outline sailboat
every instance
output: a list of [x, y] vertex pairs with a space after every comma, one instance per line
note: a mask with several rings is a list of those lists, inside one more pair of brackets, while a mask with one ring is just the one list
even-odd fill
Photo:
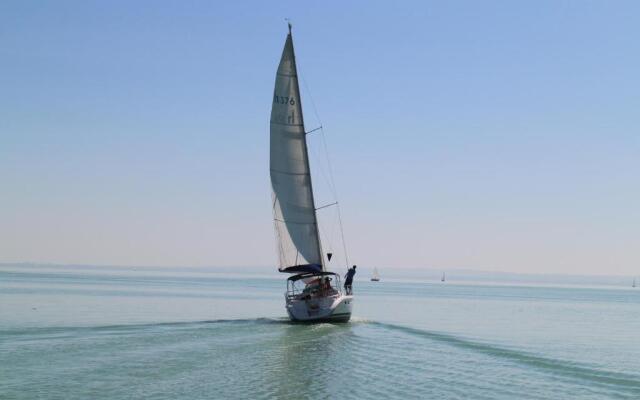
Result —
[[289, 28], [276, 76], [270, 123], [270, 173], [272, 188], [272, 203], [279, 259], [279, 271], [292, 274], [287, 280], [287, 290], [285, 294], [286, 310], [292, 321], [315, 322], [347, 322], [351, 317], [353, 298], [351, 294], [343, 294], [340, 283], [340, 275], [327, 270], [327, 264], [331, 258], [328, 253], [326, 263], [323, 254], [313, 191], [306, 135], [301, 104], [297, 70], [290, 23]]
[[379, 273], [377, 268], [374, 268], [373, 273], [373, 277], [372, 275], [371, 281], [377, 282], [380, 281]]
[[441, 282], [445, 282], [445, 274], [444, 271], [441, 278]]
[[632, 284], [632, 288], [635, 288], [636, 286], [636, 281], [635, 277]]

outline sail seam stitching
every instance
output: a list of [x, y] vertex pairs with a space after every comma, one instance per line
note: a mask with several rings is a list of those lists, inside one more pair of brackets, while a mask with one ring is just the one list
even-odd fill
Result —
[[283, 126], [303, 126], [303, 124], [291, 124], [281, 123], [273, 121], [270, 121], [271, 124], [275, 124]]
[[287, 172], [274, 169], [270, 169], [271, 172], [273, 172], [287, 175], [302, 176], [307, 176], [311, 174], [309, 173], [301, 173]]
[[275, 218], [274, 217], [274, 221], [280, 222], [284, 223], [289, 224], [308, 225], [315, 225], [315, 223], [313, 222], [302, 222], [286, 220], [287, 221], [279, 219]]

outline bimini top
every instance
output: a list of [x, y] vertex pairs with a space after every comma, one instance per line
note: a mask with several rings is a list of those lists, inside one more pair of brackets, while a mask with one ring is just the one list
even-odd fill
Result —
[[299, 280], [316, 276], [334, 276], [339, 275], [333, 272], [332, 272], [323, 271], [321, 272], [305, 273], [294, 275], [288, 278], [288, 281], [290, 281], [294, 282]]
[[322, 264], [305, 264], [303, 265], [297, 265], [283, 268], [279, 268], [279, 272], [290, 273], [313, 273], [322, 272]]

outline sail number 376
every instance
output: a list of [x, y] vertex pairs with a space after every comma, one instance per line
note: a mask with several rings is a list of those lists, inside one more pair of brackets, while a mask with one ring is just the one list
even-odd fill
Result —
[[295, 101], [293, 97], [289, 97], [283, 96], [274, 95], [274, 103], [279, 104], [287, 104], [287, 103], [292, 106], [295, 105]]

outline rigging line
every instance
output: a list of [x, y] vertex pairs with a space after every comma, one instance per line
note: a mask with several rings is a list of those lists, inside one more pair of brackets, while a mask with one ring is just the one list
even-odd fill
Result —
[[336, 215], [334, 212], [332, 218], [328, 218], [331, 223], [327, 223], [330, 227], [329, 233], [330, 231], [329, 242], [329, 246], [331, 249], [332, 254], [333, 252], [333, 245], [335, 236], [335, 232], [337, 225], [337, 220]]
[[333, 200], [337, 200], [335, 193], [329, 174], [329, 166], [325, 164], [326, 157], [322, 157], [320, 154], [319, 146], [313, 146], [309, 147], [312, 149], [314, 160], [314, 164], [316, 164], [317, 169], [320, 173], [326, 185]]
[[328, 184], [333, 196], [336, 200], [338, 199], [330, 161], [328, 154], [328, 148], [326, 143], [325, 134], [322, 121], [320, 117], [314, 100], [306, 80], [303, 75], [299, 75], [302, 81], [309, 99], [311, 103], [314, 114], [318, 122], [320, 130], [322, 134], [323, 147], [325, 152], [325, 159], [326, 159], [329, 172], [329, 177]]
[[[335, 183], [332, 167], [329, 155], [325, 132], [321, 124], [322, 140], [325, 156], [327, 163], [328, 171], [330, 182], [330, 187], [332, 191], [337, 204], [338, 197], [337, 190]], [[341, 209], [339, 204], [336, 205], [337, 211], [339, 224], [344, 254], [345, 259], [347, 268], [350, 266], [345, 237], [341, 214]]]
[[347, 268], [349, 268], [349, 264], [350, 266], [347, 250], [347, 248], [344, 236], [344, 232], [341, 215], [340, 208], [339, 204], [338, 206], [337, 204], [338, 217], [341, 235], [342, 238], [343, 248]]
[[[282, 265], [287, 265], [287, 256], [285, 250], [283, 246], [283, 242], [280, 230], [276, 222], [277, 219], [274, 216], [274, 229], [276, 233], [277, 238], [276, 239], [276, 244], [279, 251], [279, 263]], [[277, 202], [277, 196], [272, 192], [273, 204], [273, 210], [275, 211], [276, 206]]]
[[[322, 161], [323, 157], [320, 156], [318, 146], [311, 146], [313, 158], [317, 161], [317, 171], [319, 171], [321, 176], [333, 199], [336, 200], [334, 192], [328, 174], [327, 167]], [[328, 249], [325, 249], [325, 254], [327, 250], [332, 253], [334, 253], [334, 245], [335, 230], [338, 224], [334, 214], [334, 216], [331, 220], [330, 229], [329, 231], [330, 235], [327, 235], [327, 231], [324, 226], [324, 220], [318, 216], [318, 227], [321, 232], [321, 236], [325, 239], [323, 241], [328, 244]], [[336, 202], [317, 208], [316, 211], [322, 208], [325, 208], [337, 204], [337, 200]]]
[[[321, 125], [322, 138], [323, 146], [325, 151], [325, 155], [327, 162], [329, 172], [329, 176], [333, 193], [336, 200], [338, 199], [337, 189], [335, 183], [333, 172], [328, 150], [328, 147], [324, 130]], [[344, 253], [347, 269], [350, 265], [345, 238], [341, 214], [341, 209], [339, 204], [337, 204], [337, 211], [340, 230]]]
[[336, 199], [338, 198], [337, 191], [333, 174], [333, 170], [329, 155], [327, 142], [326, 139], [326, 135], [323, 128], [321, 126], [321, 130], [322, 136], [321, 134], [325, 157], [329, 172], [329, 176], [331, 184], [331, 186], [334, 196]]
[[[318, 121], [322, 135], [322, 140], [329, 171], [330, 180], [331, 182], [330, 186], [332, 190], [335, 199], [338, 200], [337, 190], [335, 185], [335, 181], [333, 177], [333, 173], [331, 164], [328, 152], [328, 147], [326, 141], [326, 136], [323, 127], [322, 121], [317, 110], [316, 104], [310, 91], [304, 76], [299, 76], [302, 80], [305, 88], [307, 92], [309, 98], [311, 102], [314, 113]], [[337, 206], [339, 223], [345, 255], [345, 259], [347, 264], [347, 268], [349, 267], [349, 263], [346, 243], [344, 239], [344, 232], [341, 215], [340, 207], [338, 204]]]
[[322, 126], [320, 126], [307, 132], [304, 133], [307, 135], [314, 132], [322, 129]]
[[277, 226], [275, 226], [275, 228], [277, 236], [278, 247], [279, 253], [279, 260], [280, 266], [283, 266], [288, 265], [287, 254], [283, 245], [282, 237], [280, 232]]
[[339, 204], [337, 203], [339, 202], [335, 202], [330, 204], [329, 204], [319, 207], [315, 209], [317, 211], [321, 209], [325, 208], [335, 205]]
[[[335, 190], [330, 175], [330, 165], [324, 165], [327, 158], [320, 155], [320, 146], [316, 145], [314, 140], [312, 139], [308, 148], [314, 158], [314, 165], [320, 173], [333, 199], [337, 201]], [[313, 132], [320, 131], [323, 136], [324, 134], [323, 127], [319, 120], [317, 110], [305, 80], [303, 83], [312, 105], [315, 114], [320, 126], [310, 131], [305, 133], [305, 136]]]
[[287, 255], [284, 248], [283, 243], [282, 236], [280, 230], [278, 226], [278, 220], [275, 215], [276, 215], [276, 205], [278, 202], [277, 196], [273, 192], [272, 194], [273, 204], [272, 208], [274, 213], [274, 229], [276, 233], [276, 246], [279, 252], [279, 262], [280, 266], [279, 267], [284, 265], [288, 265], [287, 260]]
[[[322, 242], [322, 238], [325, 238], [325, 240], [327, 236], [323, 227], [321, 224], [317, 224], [320, 237], [320, 241]], [[332, 252], [332, 247], [330, 242], [329, 245], [329, 251]], [[324, 254], [321, 254], [321, 257], [324, 263]], [[327, 252], [327, 248], [326, 248], [322, 250], [324, 251], [322, 252]], [[326, 239], [325, 241], [325, 245], [327, 243]]]
[[[326, 155], [320, 155], [324, 150], [324, 146], [316, 141], [321, 139], [316, 140], [312, 138], [310, 142], [309, 150], [311, 153], [316, 171], [318, 171], [323, 179], [324, 186], [328, 191], [329, 194], [334, 201], [338, 200], [336, 195], [335, 186], [331, 178], [330, 173], [330, 166], [327, 161]], [[323, 128], [321, 125], [319, 128], [323, 136]]]
[[[323, 249], [323, 255], [322, 253], [323, 260], [327, 252], [334, 253], [333, 241], [336, 224], [335, 223], [335, 217], [334, 219], [334, 223], [330, 225], [332, 227], [329, 231], [330, 235], [327, 234], [327, 224], [322, 223], [318, 219], [318, 227], [322, 239], [321, 241], [329, 245]], [[330, 262], [327, 256], [327, 264]]]
[[322, 127], [322, 122], [317, 111], [317, 108], [314, 101], [306, 81], [303, 76], [298, 77], [301, 78], [304, 86], [311, 102], [314, 113], [317, 120], [320, 126], [321, 129]]
[[347, 268], [349, 268], [349, 255], [347, 252], [347, 243], [344, 238], [344, 228], [342, 224], [342, 213], [340, 209], [340, 204], [338, 204], [338, 192], [335, 181], [333, 177], [333, 169], [331, 166], [331, 160], [329, 157], [329, 148], [327, 144], [326, 136], [324, 132], [324, 129], [321, 124], [320, 129], [322, 133], [322, 144], [324, 148], [325, 160], [326, 158], [329, 178], [329, 187], [333, 193], [333, 198], [336, 199], [336, 206], [338, 213], [338, 221], [340, 228], [340, 234], [342, 241], [342, 245], [344, 253], [345, 262], [347, 263]]
[[[338, 226], [339, 226], [344, 255], [347, 268], [349, 267], [349, 260], [345, 238], [344, 230], [342, 222], [340, 205], [338, 201], [337, 191], [332, 171], [330, 160], [328, 156], [328, 147], [325, 138], [324, 130], [321, 126], [324, 151], [325, 152], [326, 168], [329, 171], [325, 171], [325, 168], [320, 168], [320, 171], [326, 182], [335, 200], [336, 210], [337, 208]], [[319, 159], [320, 157], [318, 150], [314, 147], [314, 152]]]

